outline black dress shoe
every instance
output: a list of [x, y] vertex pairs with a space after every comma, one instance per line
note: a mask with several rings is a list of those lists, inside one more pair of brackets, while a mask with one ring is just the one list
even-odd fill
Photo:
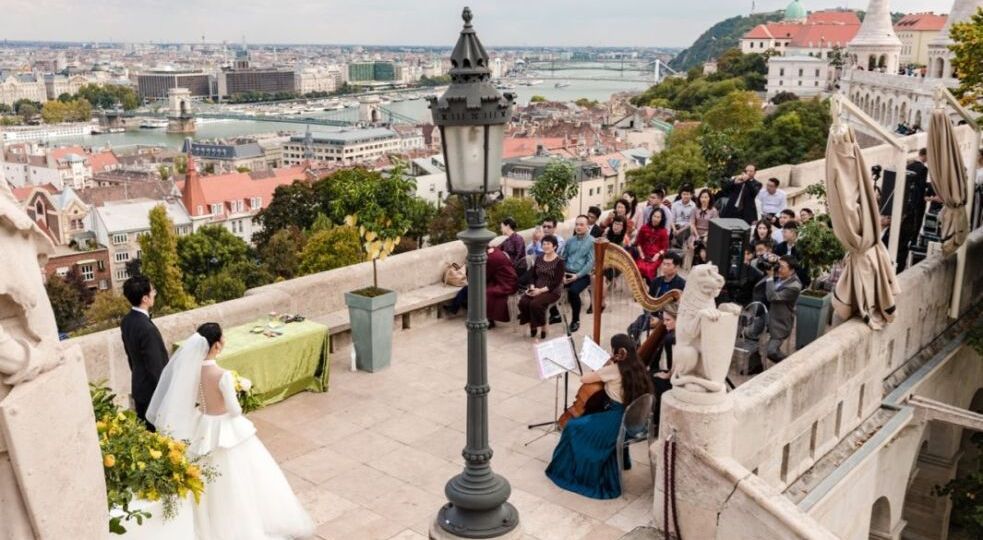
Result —
[[569, 329], [571, 333], [579, 331], [580, 325], [579, 321], [574, 321], [570, 324]]
[[586, 311], [586, 314], [593, 314], [593, 307], [591, 306], [590, 305]]
[[549, 324], [557, 324], [561, 322], [562, 322], [562, 317], [558, 315], [554, 315], [549, 317]]
[[496, 324], [495, 321], [491, 320], [490, 319], [488, 327], [489, 329], [493, 329], [496, 328]]

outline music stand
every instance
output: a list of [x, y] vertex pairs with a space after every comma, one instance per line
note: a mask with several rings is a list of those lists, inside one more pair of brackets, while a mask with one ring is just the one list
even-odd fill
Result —
[[[556, 382], [554, 398], [554, 411], [553, 420], [530, 424], [526, 429], [533, 429], [549, 426], [549, 429], [545, 430], [537, 437], [523, 444], [523, 446], [527, 446], [551, 433], [560, 431], [559, 424], [560, 409], [557, 405], [559, 398], [559, 377], [554, 377]], [[576, 346], [569, 328], [564, 310], [562, 308], [562, 302], [563, 296], [562, 293], [560, 299], [554, 303], [560, 313], [564, 329], [573, 351], [576, 365], [581, 376], [583, 372]], [[557, 363], [547, 358], [548, 361], [564, 369], [563, 378], [564, 392], [563, 407], [564, 412], [567, 408], [569, 388], [568, 381], [570, 371], [567, 367]]]

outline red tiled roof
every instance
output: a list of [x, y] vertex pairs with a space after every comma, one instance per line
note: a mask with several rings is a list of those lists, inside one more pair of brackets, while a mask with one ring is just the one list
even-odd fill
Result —
[[106, 171], [119, 165], [119, 161], [112, 151], [105, 151], [90, 155], [89, 158], [91, 167], [94, 173]]
[[75, 145], [73, 146], [61, 147], [50, 150], [48, 153], [51, 158], [56, 161], [63, 159], [71, 154], [75, 154], [81, 157], [85, 157], [88, 155], [81, 146]]
[[947, 15], [937, 15], [933, 13], [916, 13], [906, 15], [894, 25], [895, 31], [940, 31], [944, 26], [947, 19]]
[[860, 25], [845, 25], [824, 24], [820, 25], [805, 25], [803, 29], [793, 38], [790, 44], [791, 47], [812, 48], [830, 47], [834, 46], [845, 47], [855, 36], [860, 29]]
[[772, 39], [773, 37], [768, 28], [765, 24], [759, 24], [746, 33], [741, 37], [744, 39]]
[[39, 188], [44, 190], [51, 194], [58, 194], [58, 189], [53, 184], [47, 183], [40, 186], [36, 186], [32, 185], [28, 186], [11, 188], [12, 193], [15, 199], [20, 202], [25, 202], [35, 190]]
[[563, 138], [516, 137], [515, 137], [504, 139], [503, 154], [503, 159], [531, 156], [535, 154], [539, 145], [541, 145], [547, 150], [553, 150], [561, 148], [565, 146], [565, 142]]
[[[252, 197], [260, 197], [263, 209], [269, 204], [277, 187], [290, 184], [297, 180], [306, 180], [306, 175], [304, 165], [296, 165], [290, 167], [275, 169], [272, 174], [264, 178], [255, 179], [250, 173], [235, 173], [198, 177], [195, 183], [199, 185], [203, 203], [198, 203], [196, 196], [193, 205], [201, 204], [206, 206], [205, 211], [209, 213], [207, 205], [216, 204], [222, 204], [224, 208], [227, 202], [237, 200], [249, 201]], [[186, 181], [178, 181], [177, 185], [179, 190], [187, 196], [185, 192]], [[193, 217], [196, 213], [196, 208], [185, 208]]]
[[854, 11], [847, 11], [834, 10], [830, 11], [821, 11], [810, 13], [805, 24], [835, 24], [856, 25], [860, 26], [861, 22]]

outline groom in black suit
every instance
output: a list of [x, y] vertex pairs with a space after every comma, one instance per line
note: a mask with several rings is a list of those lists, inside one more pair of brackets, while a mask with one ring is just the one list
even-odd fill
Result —
[[153, 431], [153, 426], [146, 420], [146, 412], [163, 370], [168, 360], [168, 353], [160, 333], [150, 319], [149, 310], [153, 307], [156, 291], [146, 276], [138, 275], [128, 278], [123, 287], [123, 293], [132, 306], [131, 311], [122, 319], [120, 327], [123, 344], [131, 371], [131, 391], [137, 415]]

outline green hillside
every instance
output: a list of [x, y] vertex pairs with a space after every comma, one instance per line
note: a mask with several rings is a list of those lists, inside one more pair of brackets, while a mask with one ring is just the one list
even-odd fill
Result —
[[716, 24], [703, 34], [688, 48], [679, 53], [668, 65], [678, 71], [686, 71], [692, 67], [700, 65], [710, 58], [715, 58], [730, 48], [739, 47], [740, 36], [759, 24], [783, 20], [784, 13], [779, 10], [774, 12], [753, 14], [749, 16], [738, 16], [730, 18]]

